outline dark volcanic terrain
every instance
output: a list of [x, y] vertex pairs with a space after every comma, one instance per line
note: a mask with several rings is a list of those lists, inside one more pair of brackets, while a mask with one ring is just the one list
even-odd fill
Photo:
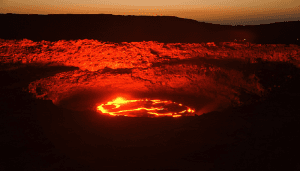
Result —
[[226, 25], [222, 25], [200, 22], [190, 19], [185, 19], [172, 16], [127, 16], [103, 14], [90, 14], [86, 15], [74, 14], [29, 15], [25, 14], [1, 14], [0, 19], [2, 26], [0, 29], [0, 38], [7, 39], [21, 39], [26, 38], [35, 41], [41, 41], [43, 40], [50, 41], [88, 39], [115, 42], [130, 42], [157, 41], [163, 43], [189, 43], [218, 42], [227, 42], [237, 40], [242, 40], [246, 39], [247, 42], [258, 44], [299, 44], [300, 38], [299, 28], [300, 26], [300, 21], [296, 21], [256, 25], [236, 26]]
[[[294, 36], [298, 34], [295, 30], [299, 22], [270, 24], [265, 26], [234, 27], [228, 26], [220, 26], [172, 17], [145, 17], [97, 15], [84, 16], [76, 15], [51, 15], [47, 16], [29, 15], [0, 15], [5, 27], [1, 27], [0, 42], [0, 102], [1, 115], [0, 124], [1, 136], [0, 145], [3, 149], [0, 170], [183, 170], [187, 171], [210, 170], [299, 170], [300, 166], [298, 161], [300, 132], [299, 103], [300, 90], [299, 53], [300, 49]], [[98, 105], [107, 101], [119, 94], [139, 98], [150, 98], [170, 100], [185, 104], [195, 109], [195, 115], [186, 117], [159, 117], [155, 118], [141, 117], [112, 117], [103, 115], [95, 109]], [[241, 40], [246, 36], [247, 42], [232, 42], [235, 38]], [[255, 28], [269, 28], [267, 32], [260, 32]], [[271, 34], [275, 35], [270, 41]]]

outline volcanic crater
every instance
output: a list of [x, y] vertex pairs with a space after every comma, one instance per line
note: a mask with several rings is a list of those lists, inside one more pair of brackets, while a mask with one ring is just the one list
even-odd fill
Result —
[[[37, 66], [47, 68], [64, 67], [70, 69], [62, 70], [55, 74], [45, 75], [41, 78], [32, 79], [28, 86], [24, 87], [24, 91], [30, 92], [35, 98], [47, 100], [51, 100], [56, 105], [72, 110], [83, 111], [87, 110], [96, 111], [99, 105], [120, 97], [127, 97], [131, 99], [151, 99], [170, 100], [175, 103], [182, 104], [194, 109], [194, 116], [213, 111], [220, 111], [232, 107], [236, 107], [262, 101], [275, 92], [287, 93], [291, 91], [291, 85], [295, 86], [295, 82], [298, 78], [299, 59], [299, 45], [265, 45], [248, 43], [221, 42], [217, 46], [214, 42], [202, 43], [161, 43], [153, 41], [124, 43], [111, 43], [88, 39], [68, 41], [62, 40], [55, 42], [44, 41], [36, 42], [26, 39], [22, 40], [1, 40], [1, 61], [6, 68], [3, 72], [8, 71], [22, 70], [22, 67], [33, 68]], [[40, 73], [34, 73], [35, 77]]]

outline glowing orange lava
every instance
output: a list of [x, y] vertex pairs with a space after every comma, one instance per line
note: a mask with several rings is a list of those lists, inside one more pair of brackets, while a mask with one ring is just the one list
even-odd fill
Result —
[[117, 97], [117, 98], [104, 104], [99, 105], [97, 108], [98, 112], [99, 111], [103, 114], [107, 114], [111, 116], [116, 116], [139, 117], [159, 117], [166, 116], [173, 117], [190, 116], [194, 116], [194, 114], [192, 114], [196, 111], [188, 107], [178, 103], [170, 101], [152, 100], [148, 99], [130, 100], [121, 97]]

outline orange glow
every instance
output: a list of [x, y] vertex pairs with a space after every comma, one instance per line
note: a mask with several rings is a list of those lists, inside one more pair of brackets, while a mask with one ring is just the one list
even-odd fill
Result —
[[122, 97], [117, 97], [117, 98], [104, 104], [98, 105], [97, 110], [103, 114], [107, 114], [111, 116], [117, 116], [140, 117], [161, 117], [166, 116], [173, 117], [190, 116], [194, 116], [194, 110], [188, 107], [169, 100], [167, 101], [163, 101], [156, 99], [153, 100], [149, 99], [130, 100]]

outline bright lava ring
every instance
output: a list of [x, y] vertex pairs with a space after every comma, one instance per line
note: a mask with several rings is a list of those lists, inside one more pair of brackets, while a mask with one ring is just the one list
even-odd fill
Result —
[[159, 117], [166, 116], [173, 117], [190, 116], [194, 116], [194, 112], [196, 111], [192, 109], [179, 103], [173, 102], [169, 100], [167, 101], [163, 101], [155, 99], [155, 100], [148, 99], [130, 100], [126, 99], [122, 97], [117, 97], [117, 98], [104, 104], [97, 106], [97, 111], [101, 112], [101, 114], [106, 114], [112, 116], [116, 116], [139, 117]]

